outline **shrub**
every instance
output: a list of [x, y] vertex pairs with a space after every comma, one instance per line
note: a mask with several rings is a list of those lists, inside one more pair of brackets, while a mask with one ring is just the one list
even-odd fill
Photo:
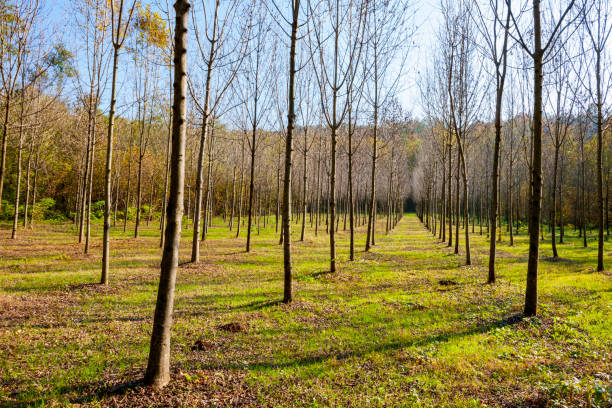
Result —
[[32, 209], [32, 215], [33, 219], [37, 220], [50, 219], [55, 219], [59, 217], [64, 217], [59, 212], [51, 210], [55, 205], [55, 200], [52, 198], [43, 198], [36, 202]]
[[2, 200], [2, 207], [0, 210], [0, 219], [3, 220], [10, 220], [13, 218], [14, 214], [14, 205], [5, 200]]
[[105, 202], [103, 201], [96, 201], [98, 202], [93, 202], [91, 205], [91, 217], [96, 219], [100, 219], [103, 218], [104, 212], [104, 208]]

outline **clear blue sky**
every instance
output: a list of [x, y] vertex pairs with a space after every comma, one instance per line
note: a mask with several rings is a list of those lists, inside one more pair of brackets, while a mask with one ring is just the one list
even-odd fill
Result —
[[[419, 27], [414, 39], [415, 45], [408, 58], [401, 87], [402, 91], [398, 97], [405, 108], [417, 116], [421, 116], [420, 101], [417, 85], [418, 73], [426, 67], [430, 60], [432, 47], [435, 46], [435, 32], [440, 23], [441, 15], [439, 8], [439, 0], [424, 0], [420, 1], [414, 0], [414, 4], [418, 8], [414, 23]], [[70, 24], [70, 18], [65, 18], [72, 13], [73, 0], [43, 0], [44, 13], [48, 16], [49, 23], [48, 29], [64, 41], [68, 49], [74, 49], [74, 26]], [[118, 98], [120, 103], [122, 98], [119, 93]], [[145, 4], [153, 2], [144, 0]], [[119, 83], [124, 79], [120, 77]], [[105, 106], [100, 107], [105, 110]]]

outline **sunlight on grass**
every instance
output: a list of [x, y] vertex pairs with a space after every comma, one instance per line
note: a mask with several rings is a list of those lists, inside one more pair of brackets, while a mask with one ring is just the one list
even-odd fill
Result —
[[[340, 225], [338, 273], [328, 274], [328, 240], [324, 225], [317, 238], [309, 227], [306, 242], [298, 242], [298, 228], [294, 228], [295, 300], [290, 306], [277, 303], [282, 297], [282, 251], [272, 224], [253, 235], [253, 252], [244, 252], [244, 230], [239, 239], [217, 218], [202, 246], [202, 263], [181, 265], [177, 282], [173, 336], [173, 379], [187, 388], [201, 386], [213, 392], [224, 392], [231, 379], [240, 378], [242, 392], [249, 394], [253, 405], [289, 406], [437, 406], [470, 407], [512, 404], [522, 406], [588, 401], [603, 407], [610, 396], [610, 364], [612, 285], [609, 274], [594, 272], [595, 244], [585, 249], [571, 230], [566, 231], [566, 243], [558, 247], [563, 261], [549, 262], [550, 242], [542, 244], [539, 317], [521, 319], [526, 266], [527, 236], [518, 235], [513, 248], [505, 235], [499, 245], [498, 284], [485, 285], [488, 241], [476, 232], [472, 237], [476, 265], [463, 267], [462, 248], [458, 256], [424, 229], [414, 215], [407, 215], [389, 235], [380, 234], [371, 253], [363, 253], [364, 227], [358, 229], [355, 262], [348, 262], [348, 234]], [[145, 368], [159, 270], [159, 231], [156, 224], [144, 229], [138, 240], [116, 228], [113, 232], [110, 287], [99, 287], [100, 241], [95, 237], [91, 255], [83, 255], [69, 224], [24, 233], [20, 240], [9, 241], [6, 229], [1, 231], [0, 292], [0, 403], [7, 406], [109, 402], [110, 397], [99, 390], [139, 378]], [[185, 229], [180, 261], [189, 261], [190, 229]], [[228, 322], [239, 322], [245, 329], [234, 333], [218, 329]], [[377, 231], [384, 231], [384, 219], [380, 219]]]

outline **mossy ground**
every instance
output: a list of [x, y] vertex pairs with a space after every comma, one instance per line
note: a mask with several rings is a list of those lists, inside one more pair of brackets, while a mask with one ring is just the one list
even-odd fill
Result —
[[[40, 224], [11, 241], [7, 224], [0, 231], [0, 406], [311, 406], [473, 407], [606, 406], [610, 404], [612, 324], [612, 276], [595, 272], [596, 246], [592, 236], [586, 249], [569, 228], [563, 245], [559, 245], [561, 260], [552, 262], [549, 239], [541, 247], [538, 318], [521, 318], [526, 272], [527, 236], [520, 234], [511, 248], [506, 234], [499, 245], [498, 278], [496, 285], [486, 285], [488, 247], [485, 235], [471, 234], [474, 266], [463, 267], [463, 244], [458, 256], [428, 232], [414, 215], [406, 215], [389, 235], [379, 234], [372, 252], [363, 253], [364, 227], [358, 229], [356, 261], [348, 262], [348, 235], [340, 223], [338, 272], [328, 273], [328, 237], [323, 229], [316, 238], [309, 227], [305, 242], [297, 242], [298, 230], [294, 223], [294, 303], [287, 305], [278, 303], [282, 296], [282, 251], [273, 225], [254, 232], [252, 253], [244, 253], [244, 230], [237, 240], [222, 221], [217, 219], [202, 247], [202, 263], [181, 265], [177, 280], [172, 346], [173, 381], [160, 392], [139, 385], [146, 363], [159, 270], [159, 231], [156, 224], [144, 229], [138, 240], [117, 228], [113, 231], [110, 286], [98, 286], [100, 263], [100, 225], [94, 225], [92, 255], [83, 255], [70, 224]], [[189, 260], [191, 229], [186, 228], [180, 259]], [[224, 331], [219, 326], [234, 322], [244, 329], [236, 332]], [[379, 220], [378, 231], [385, 231], [383, 218]]]

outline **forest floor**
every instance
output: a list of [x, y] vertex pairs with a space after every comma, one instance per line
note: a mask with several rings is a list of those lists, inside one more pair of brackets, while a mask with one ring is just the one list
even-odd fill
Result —
[[[101, 242], [96, 237], [90, 255], [84, 255], [71, 225], [45, 223], [11, 241], [7, 224], [0, 225], [0, 406], [221, 406], [488, 407], [609, 406], [612, 396], [612, 275], [594, 272], [596, 249], [594, 236], [586, 249], [568, 227], [565, 244], [559, 245], [560, 260], [552, 262], [549, 238], [542, 245], [539, 282], [539, 316], [522, 318], [527, 256], [527, 236], [518, 235], [515, 247], [509, 247], [506, 230], [499, 246], [498, 283], [486, 285], [488, 247], [485, 235], [472, 234], [474, 266], [463, 267], [463, 232], [459, 255], [433, 237], [413, 215], [406, 215], [391, 233], [377, 235], [376, 245], [370, 253], [363, 253], [365, 227], [358, 229], [356, 261], [348, 262], [348, 234], [340, 230], [338, 272], [328, 273], [328, 235], [308, 229], [306, 241], [294, 243], [294, 302], [288, 305], [278, 303], [282, 296], [282, 251], [273, 227], [254, 232], [252, 253], [244, 253], [244, 229], [239, 240], [217, 219], [202, 247], [202, 263], [189, 264], [190, 228], [184, 231], [175, 302], [175, 318], [172, 334], [172, 382], [160, 392], [140, 385], [146, 364], [159, 271], [159, 229], [151, 224], [137, 240], [118, 228], [113, 231], [110, 286], [99, 286]], [[95, 224], [94, 237], [102, 235], [100, 225]], [[384, 219], [380, 219], [377, 230], [384, 233]], [[607, 262], [612, 267], [612, 254], [606, 252]], [[299, 227], [293, 227], [297, 240]]]

